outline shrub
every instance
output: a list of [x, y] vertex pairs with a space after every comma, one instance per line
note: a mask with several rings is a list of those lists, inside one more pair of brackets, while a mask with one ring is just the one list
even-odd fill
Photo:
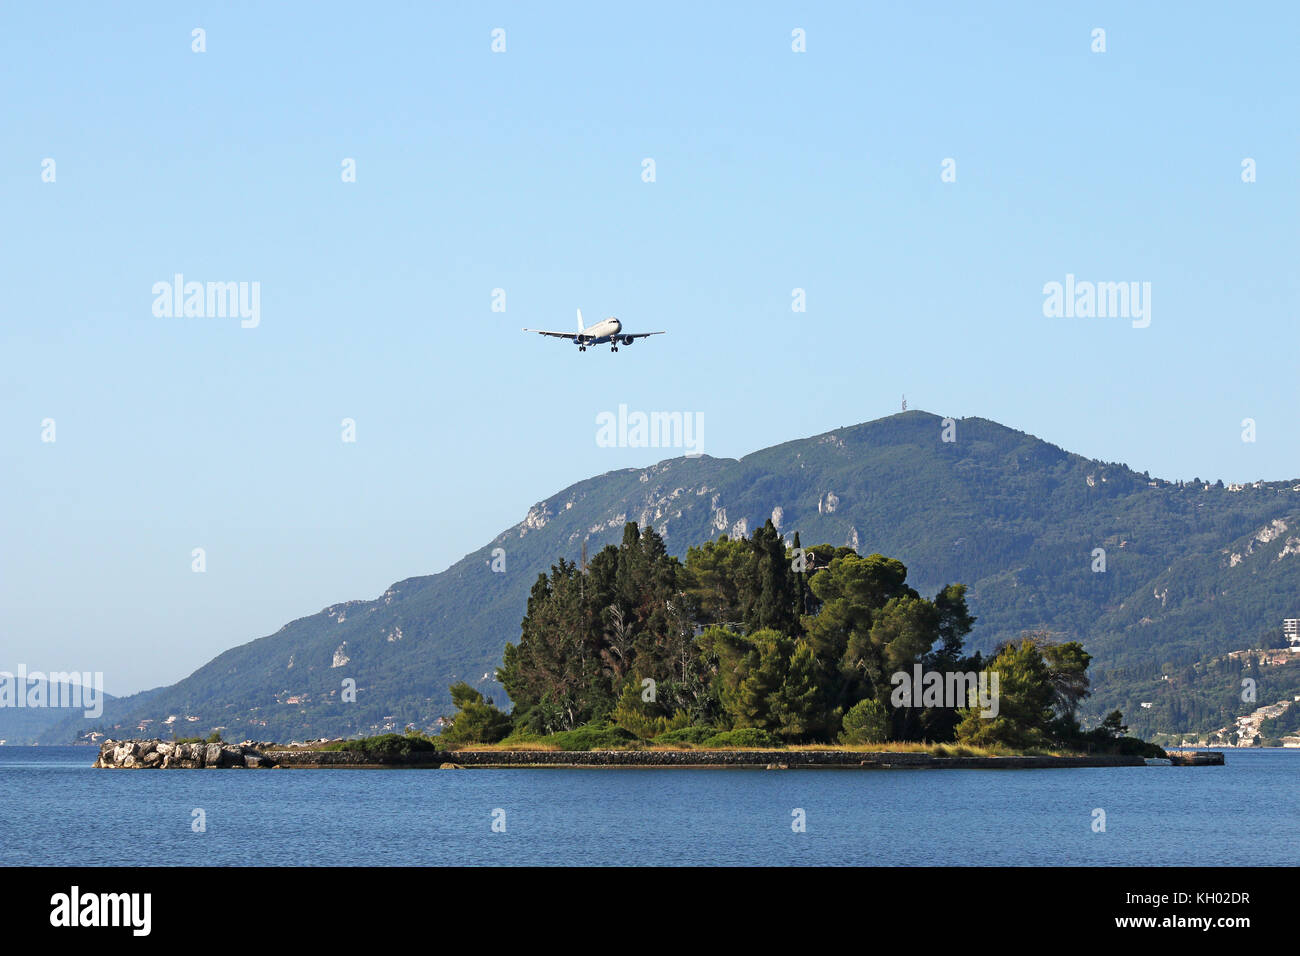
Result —
[[720, 733], [717, 728], [706, 726], [688, 726], [661, 734], [654, 738], [656, 744], [672, 744], [701, 745], [708, 739]]
[[628, 749], [640, 743], [640, 739], [634, 734], [624, 728], [612, 725], [591, 723], [568, 731], [558, 732], [547, 737], [547, 741], [556, 745], [562, 750], [584, 751], [610, 749]]
[[628, 680], [610, 717], [611, 721], [643, 739], [653, 739], [664, 733], [684, 728], [690, 724], [690, 718], [684, 710], [677, 709], [671, 716], [654, 713], [654, 707], [641, 700], [641, 682], [634, 676]]
[[884, 706], [874, 699], [866, 698], [853, 705], [843, 718], [843, 729], [839, 737], [840, 742], [847, 745], [885, 742], [887, 738], [889, 716]]
[[774, 748], [782, 746], [781, 741], [769, 732], [756, 728], [742, 728], [713, 734], [704, 741], [704, 746], [715, 749], [736, 748]]
[[390, 733], [373, 737], [333, 742], [325, 745], [321, 749], [327, 751], [343, 751], [354, 752], [376, 760], [381, 760], [404, 756], [416, 752], [432, 752], [438, 749], [436, 743], [424, 737], [407, 736]]

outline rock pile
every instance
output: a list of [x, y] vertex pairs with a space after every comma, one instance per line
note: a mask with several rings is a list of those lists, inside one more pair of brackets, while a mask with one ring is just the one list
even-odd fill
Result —
[[275, 766], [275, 762], [262, 753], [255, 744], [248, 742], [240, 744], [218, 743], [188, 743], [154, 740], [138, 740], [116, 741], [110, 739], [101, 744], [100, 755], [93, 766], [101, 768], [141, 769], [198, 768], [267, 768]]

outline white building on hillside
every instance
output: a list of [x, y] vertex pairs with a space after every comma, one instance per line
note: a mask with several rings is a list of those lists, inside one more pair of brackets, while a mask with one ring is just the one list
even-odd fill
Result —
[[1284, 619], [1283, 631], [1288, 641], [1292, 652], [1300, 652], [1300, 618]]

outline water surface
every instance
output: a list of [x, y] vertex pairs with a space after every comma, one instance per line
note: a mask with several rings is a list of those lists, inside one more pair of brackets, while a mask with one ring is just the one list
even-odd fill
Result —
[[[604, 864], [623, 865], [1292, 865], [1300, 858], [1300, 750], [1226, 750], [1226, 766], [1023, 770], [766, 770], [622, 769], [149, 771], [92, 769], [95, 749], [71, 747], [0, 747], [0, 864], [275, 865]], [[792, 832], [792, 810], [803, 809], [807, 832]], [[493, 810], [505, 810], [505, 833], [492, 832]], [[1106, 832], [1092, 831], [1095, 808], [1106, 811]], [[192, 831], [195, 808], [203, 809], [207, 832]]]

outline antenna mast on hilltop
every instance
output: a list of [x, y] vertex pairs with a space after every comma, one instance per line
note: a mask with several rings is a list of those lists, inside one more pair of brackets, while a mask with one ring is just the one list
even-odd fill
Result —
[[902, 397], [902, 411], [906, 411], [908, 409], [907, 402], [905, 394]]

